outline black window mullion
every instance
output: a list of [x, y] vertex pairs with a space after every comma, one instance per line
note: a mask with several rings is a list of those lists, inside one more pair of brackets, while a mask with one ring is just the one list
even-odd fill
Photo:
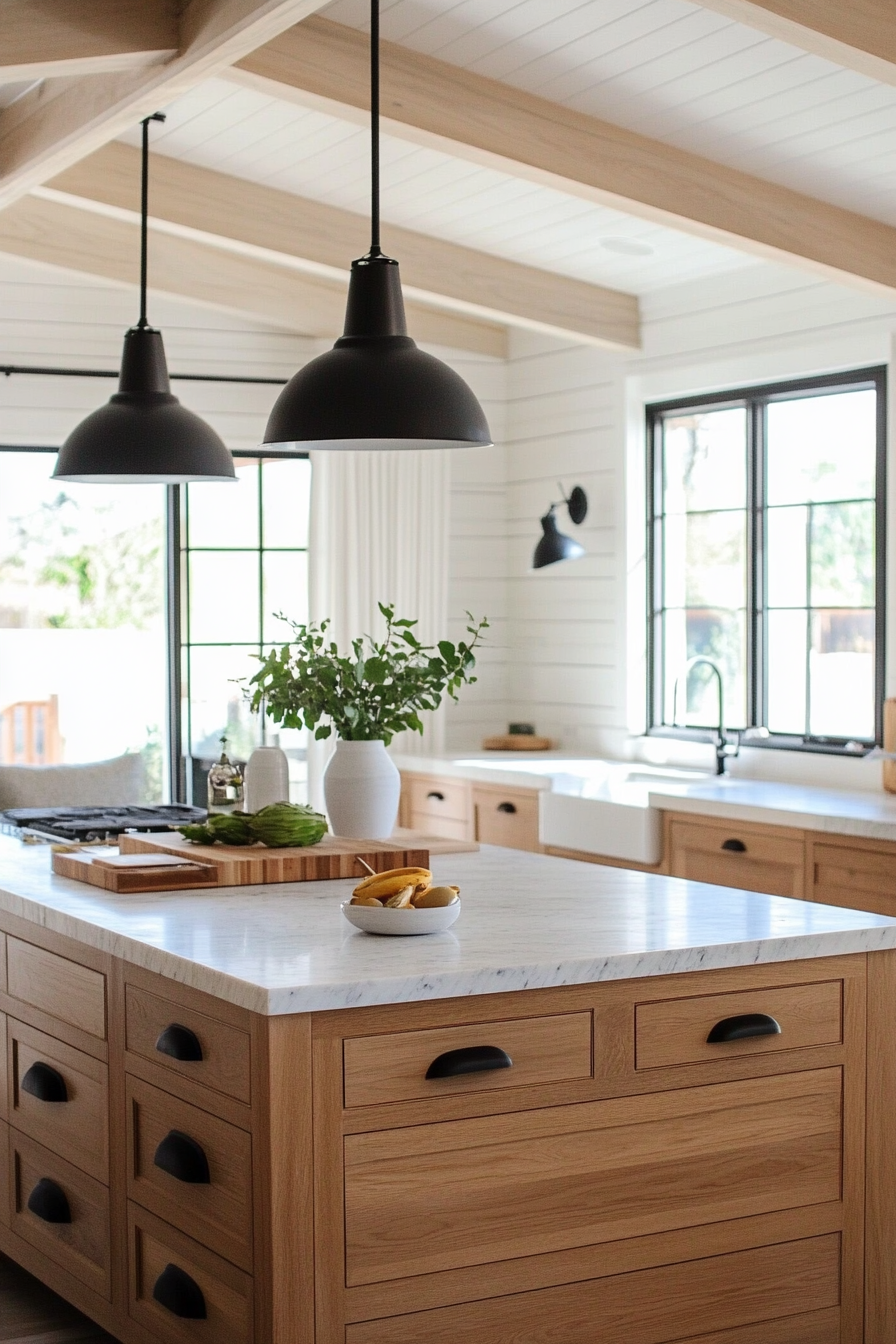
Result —
[[766, 723], [766, 695], [765, 616], [767, 586], [764, 515], [765, 495], [765, 404], [755, 399], [747, 403], [747, 499], [748, 521], [747, 626], [746, 670], [747, 682], [747, 726], [754, 727]]

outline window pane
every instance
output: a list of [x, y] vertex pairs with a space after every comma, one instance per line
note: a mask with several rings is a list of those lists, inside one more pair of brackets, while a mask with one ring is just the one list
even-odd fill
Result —
[[874, 606], [875, 574], [875, 530], [874, 503], [832, 504], [816, 506], [811, 510], [811, 602], [814, 607], [832, 605], [867, 607]]
[[53, 454], [0, 451], [0, 761], [30, 765], [90, 762], [132, 751], [144, 753], [150, 799], [162, 796], [162, 747], [165, 728], [167, 675], [164, 606], [164, 487], [101, 486], [52, 481]]
[[687, 569], [686, 592], [686, 606], [717, 606], [734, 609], [746, 605], [746, 518], [744, 512], [694, 515], [688, 518], [686, 556]]
[[285, 621], [277, 619], [277, 614], [281, 613], [291, 621], [304, 624], [308, 618], [307, 552], [268, 552], [263, 557], [264, 588], [263, 611], [263, 643], [287, 641], [292, 638], [291, 626]]
[[723, 410], [670, 417], [664, 421], [664, 511], [668, 513], [745, 507], [746, 499], [746, 411], [741, 407]]
[[876, 426], [876, 392], [870, 389], [769, 403], [767, 410], [767, 500], [770, 505], [846, 499], [873, 498], [875, 491]]
[[311, 475], [310, 461], [297, 459], [265, 459], [262, 470], [263, 541], [264, 547], [307, 547]]
[[770, 731], [801, 736], [806, 733], [806, 668], [807, 612], [799, 610], [769, 611], [767, 619], [768, 717], [767, 726]]
[[[726, 611], [718, 609], [692, 610], [685, 612], [666, 612], [667, 644], [665, 704], [668, 724], [676, 722], [681, 726], [715, 726], [718, 721], [718, 690], [715, 675], [704, 665], [698, 665], [688, 672], [687, 663], [697, 656], [708, 658], [717, 665], [722, 676], [726, 727], [743, 727], [746, 721], [745, 611]], [[682, 626], [686, 637], [686, 657], [682, 658]], [[673, 718], [676, 696], [674, 687], [678, 681], [677, 719]]]
[[188, 638], [190, 643], [258, 643], [260, 638], [259, 587], [259, 556], [257, 552], [200, 551], [192, 553], [189, 558], [190, 589], [189, 593]]
[[220, 755], [220, 739], [222, 735], [228, 738], [227, 752], [231, 759], [243, 761], [260, 741], [258, 717], [250, 713], [239, 679], [252, 676], [259, 666], [250, 649], [233, 647], [217, 648], [193, 648], [189, 652], [190, 700], [190, 723], [189, 730], [192, 756], [210, 761]]
[[258, 547], [258, 463], [254, 459], [247, 463], [236, 461], [237, 483], [194, 483], [187, 486], [188, 540], [190, 547]]
[[812, 612], [810, 732], [814, 735], [871, 739], [874, 734], [874, 611], [828, 610]]
[[767, 602], [769, 607], [804, 607], [808, 604], [807, 587], [807, 529], [808, 509], [803, 507], [769, 509], [767, 516], [766, 534], [767, 554]]

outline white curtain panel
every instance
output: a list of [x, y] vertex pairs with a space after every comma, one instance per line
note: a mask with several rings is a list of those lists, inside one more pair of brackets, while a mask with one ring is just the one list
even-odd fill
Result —
[[[382, 635], [385, 628], [377, 603], [394, 604], [397, 617], [419, 620], [415, 632], [424, 643], [433, 643], [447, 636], [447, 602], [450, 489], [450, 454], [445, 451], [312, 453], [311, 521], [309, 551], [311, 621], [331, 620], [329, 632], [343, 650], [360, 634]], [[444, 749], [444, 710], [424, 715], [425, 734], [403, 733], [394, 739], [390, 749], [417, 754], [436, 754]], [[317, 807], [322, 806], [321, 779], [332, 748], [331, 742], [309, 745], [309, 800]]]

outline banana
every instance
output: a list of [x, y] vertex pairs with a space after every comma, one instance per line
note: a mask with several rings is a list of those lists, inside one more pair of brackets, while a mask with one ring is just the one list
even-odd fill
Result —
[[430, 887], [423, 891], [417, 891], [412, 898], [412, 905], [418, 909], [426, 909], [451, 905], [458, 900], [458, 889], [448, 885], [442, 885], [434, 887]]
[[349, 904], [362, 906], [382, 908], [382, 902], [375, 897], [361, 896], [354, 896]]
[[386, 908], [395, 909], [400, 909], [413, 908], [411, 904], [411, 898], [414, 891], [414, 886], [408, 885], [390, 897], [385, 903]]
[[356, 886], [353, 892], [354, 897], [371, 896], [384, 900], [410, 885], [412, 890], [429, 886], [432, 880], [431, 871], [421, 867], [413, 867], [389, 870], [369, 876]]

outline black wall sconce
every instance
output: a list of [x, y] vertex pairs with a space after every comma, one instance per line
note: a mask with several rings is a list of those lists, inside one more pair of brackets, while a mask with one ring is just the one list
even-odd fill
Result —
[[563, 493], [563, 486], [558, 486], [563, 496], [560, 502], [551, 503], [548, 513], [541, 518], [543, 534], [535, 549], [532, 565], [533, 569], [539, 569], [562, 560], [580, 558], [585, 555], [585, 548], [576, 540], [559, 532], [554, 511], [561, 503], [566, 504], [571, 521], [575, 524], [580, 524], [586, 516], [588, 506], [586, 494], [580, 486], [574, 487], [567, 498]]

